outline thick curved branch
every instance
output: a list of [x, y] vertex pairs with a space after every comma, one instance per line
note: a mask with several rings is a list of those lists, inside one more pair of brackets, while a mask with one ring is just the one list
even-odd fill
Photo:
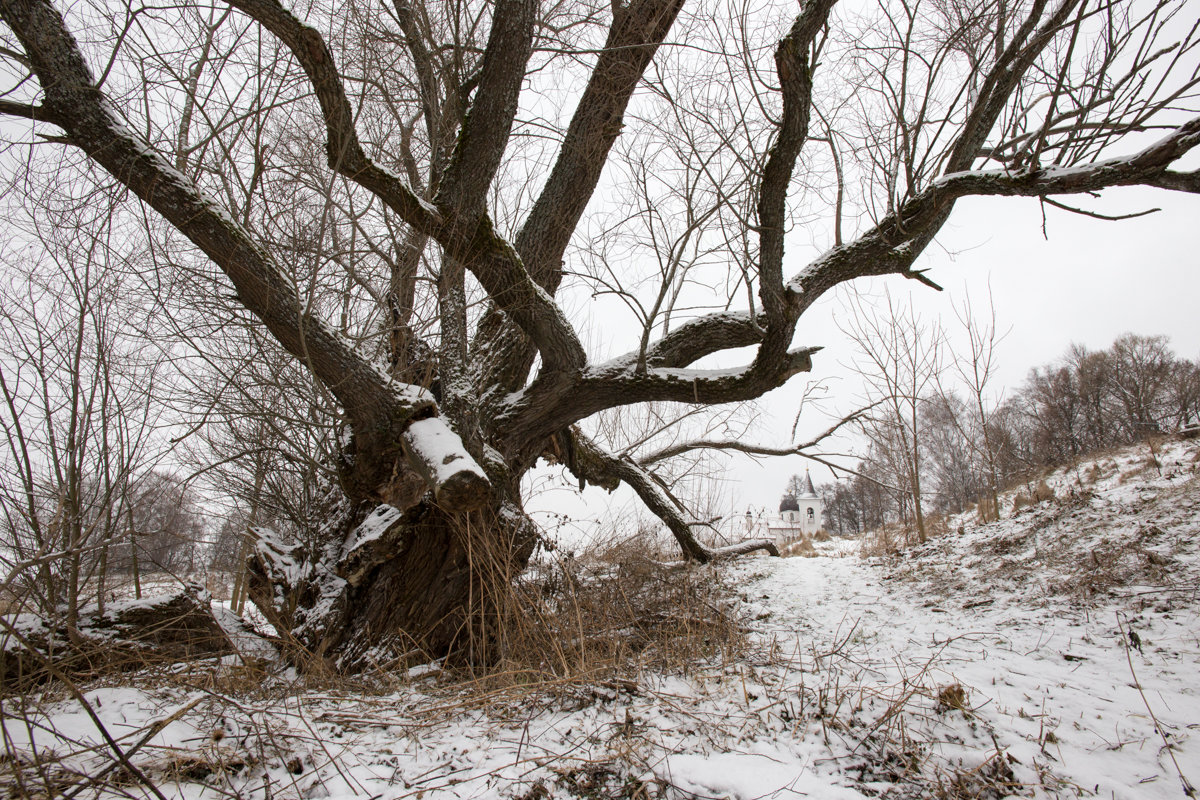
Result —
[[[304, 24], [274, 0], [228, 0], [231, 4], [264, 26], [289, 48], [308, 76], [321, 107], [328, 135], [328, 155], [331, 168], [377, 195], [408, 224], [432, 237], [444, 248], [448, 256], [471, 270], [497, 305], [532, 339], [548, 368], [577, 371], [586, 364], [586, 356], [577, 336], [552, 298], [533, 281], [513, 247], [495, 232], [490, 219], [482, 212], [446, 217], [444, 211], [418, 197], [402, 178], [380, 167], [366, 156], [354, 128], [352, 111], [330, 50], [317, 30]], [[467, 173], [472, 152], [484, 159], [477, 166], [487, 169], [493, 156], [498, 159], [492, 133], [479, 132], [480, 151], [469, 148], [455, 158], [461, 172]], [[503, 88], [496, 88], [486, 106], [498, 112], [510, 101]], [[447, 200], [460, 200], [470, 193], [463, 181], [474, 187], [473, 179], [462, 178]], [[495, 68], [497, 84], [511, 80], [512, 64], [505, 63]], [[472, 129], [485, 128], [489, 121], [478, 114]], [[502, 25], [503, 40], [507, 42], [512, 32]]]
[[775, 61], [783, 103], [781, 123], [762, 173], [757, 210], [759, 231], [759, 293], [769, 328], [779, 327], [786, 330], [790, 339], [790, 326], [784, 306], [785, 295], [782, 277], [788, 190], [797, 159], [807, 139], [811, 110], [813, 65], [809, 60], [816, 38], [824, 28], [834, 0], [807, 0], [788, 33], [779, 43], [775, 52]]
[[[686, 512], [678, 501], [674, 499], [653, 474], [633, 461], [610, 454], [576, 429], [572, 429], [572, 437], [579, 456], [572, 469], [578, 477], [597, 484], [602, 484], [620, 481], [631, 487], [651, 512], [664, 522], [676, 540], [686, 558], [701, 563], [713, 561], [714, 553], [697, 541], [685, 516]], [[765, 549], [778, 556], [778, 551], [771, 542], [756, 541], [735, 546], [745, 548], [736, 552], [743, 553]], [[720, 555], [727, 556], [736, 553], [723, 550]]]
[[527, 63], [532, 52], [533, 35], [538, 3], [534, 0], [501, 0], [495, 6], [489, 40], [483, 56], [475, 98], [465, 119], [454, 151], [445, 172], [435, 201], [439, 208], [470, 217], [481, 215], [485, 208], [486, 192], [496, 174], [511, 132]]
[[[706, 356], [726, 350], [745, 347], [761, 343], [764, 333], [765, 318], [760, 314], [757, 320], [748, 312], [720, 312], [702, 316], [684, 323], [649, 346], [644, 354], [647, 367], [684, 368]], [[597, 366], [597, 370], [622, 370], [637, 366], [640, 351], [633, 351]]]
[[751, 539], [729, 545], [709, 550], [710, 559], [714, 562], [726, 560], [738, 556], [760, 551], [766, 551], [770, 556], [780, 557], [780, 553], [775, 543], [768, 539]]
[[[1200, 144], [1200, 118], [1195, 118], [1137, 154], [1100, 161], [1090, 165], [1019, 172], [1000, 170], [964, 172], [944, 176], [852, 243], [833, 248], [794, 277], [787, 286], [789, 315], [792, 322], [830, 288], [859, 277], [892, 274], [923, 278], [911, 266], [938, 231], [958, 198], [970, 195], [1037, 196], [1090, 192], [1112, 186], [1150, 184], [1181, 173], [1169, 173], [1170, 165]], [[812, 348], [787, 352], [785, 357], [766, 362], [760, 356], [747, 370], [716, 372], [659, 367], [638, 375], [634, 353], [589, 369], [577, 385], [539, 378], [498, 416], [513, 450], [524, 452], [557, 430], [604, 409], [638, 402], [665, 400], [689, 403], [726, 403], [757, 398], [800, 372], [811, 370]], [[756, 332], [748, 315], [719, 314], [700, 318], [651, 348], [651, 354], [684, 362], [763, 335]], [[729, 344], [722, 342], [721, 333], [730, 333]]]
[[768, 371], [754, 365], [736, 370], [692, 370], [669, 368], [654, 368], [639, 372], [635, 363], [610, 363], [587, 371], [580, 381], [569, 381], [553, 376], [541, 376], [515, 398], [496, 416], [493, 425], [503, 442], [502, 450], [530, 463], [541, 451], [541, 445], [548, 437], [574, 423], [602, 410], [643, 402], [662, 401], [703, 404], [718, 404], [753, 400], [782, 385], [794, 375], [812, 370], [812, 356], [821, 347], [808, 347], [790, 351]]
[[[383, 483], [395, 463], [401, 436], [415, 419], [436, 415], [433, 397], [418, 387], [395, 382], [359, 355], [348, 342], [320, 321], [307, 317], [293, 287], [271, 257], [240, 224], [122, 123], [94, 82], [85, 61], [57, 11], [46, 0], [2, 0], [0, 8], [5, 21], [22, 42], [45, 93], [44, 117], [67, 132], [69, 139], [188, 238], [228, 275], [242, 304], [259, 318], [282, 346], [311, 370], [341, 402], [356, 434], [360, 456], [355, 481]], [[445, 447], [473, 464], [456, 438]], [[474, 500], [481, 497], [478, 483], [469, 495]]]

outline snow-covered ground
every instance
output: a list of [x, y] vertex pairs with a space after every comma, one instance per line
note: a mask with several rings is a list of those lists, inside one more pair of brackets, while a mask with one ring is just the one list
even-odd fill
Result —
[[1046, 797], [1177, 798], [1185, 796], [1184, 777], [1200, 781], [1200, 448], [1174, 442], [1152, 452], [1143, 446], [1045, 477], [1056, 497], [1013, 511], [1013, 496], [1003, 498], [1004, 520], [979, 526], [967, 515], [949, 521], [947, 533], [896, 558], [861, 558], [856, 543], [828, 542], [817, 558], [748, 558], [721, 569], [736, 593], [751, 644], [745, 651], [667, 675], [642, 671], [623, 678], [514, 687], [489, 692], [441, 684], [437, 671], [419, 673], [369, 695], [257, 686], [255, 674], [233, 666], [206, 685], [186, 674], [84, 688], [87, 703], [134, 769], [122, 764], [81, 701], [66, 695], [7, 699], [4, 732], [9, 766], [0, 772], [13, 795], [22, 796], [12, 764], [19, 759], [32, 797], [46, 785], [85, 787], [79, 796], [152, 796], [149, 782], [165, 797], [208, 798], [675, 797], [679, 798]]

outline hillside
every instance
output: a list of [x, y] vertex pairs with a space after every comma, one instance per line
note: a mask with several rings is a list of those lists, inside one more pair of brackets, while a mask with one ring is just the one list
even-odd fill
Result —
[[[979, 526], [967, 515], [950, 521], [946, 534], [894, 558], [860, 558], [858, 542], [831, 541], [813, 558], [750, 558], [722, 568], [690, 570], [687, 579], [716, 586], [743, 635], [701, 662], [662, 668], [644, 649], [624, 674], [479, 686], [442, 674], [435, 664], [365, 690], [340, 684], [300, 687], [286, 671], [265, 674], [234, 663], [96, 680], [81, 687], [88, 707], [57, 688], [4, 701], [7, 758], [0, 776], [12, 797], [55, 795], [214, 798], [738, 797], [1038, 797], [1175, 798], [1184, 796], [1182, 777], [1200, 781], [1200, 618], [1200, 446], [1176, 442], [1111, 454], [1047, 476], [1036, 503], [1005, 496], [1003, 521]], [[113, 741], [97, 733], [97, 718]], [[678, 572], [654, 580], [679, 581]]]

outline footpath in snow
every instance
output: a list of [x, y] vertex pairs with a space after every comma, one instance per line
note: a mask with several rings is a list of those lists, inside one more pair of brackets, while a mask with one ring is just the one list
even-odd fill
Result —
[[62, 694], [8, 699], [3, 703], [8, 792], [21, 797], [18, 777], [84, 790], [78, 796], [153, 796], [149, 781], [167, 798], [492, 798], [600, 797], [735, 798], [1099, 797], [1129, 800], [1185, 797], [1183, 777], [1200, 780], [1200, 597], [1200, 488], [1195, 445], [1175, 443], [1151, 454], [1135, 450], [1046, 477], [1056, 499], [1030, 504], [987, 526], [951, 519], [948, 532], [895, 558], [862, 559], [858, 543], [834, 541], [813, 558], [748, 558], [700, 575], [727, 581], [750, 643], [740, 651], [669, 675], [642, 669], [616, 679], [571, 680], [485, 692], [443, 683], [432, 669], [370, 694], [237, 684], [237, 666], [205, 684], [189, 666], [171, 676], [85, 686], [88, 704], [145, 782], [120, 763], [81, 703]]

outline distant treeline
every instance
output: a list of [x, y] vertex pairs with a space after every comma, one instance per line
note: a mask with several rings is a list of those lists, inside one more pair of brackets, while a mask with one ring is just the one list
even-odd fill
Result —
[[1044, 468], [1065, 464], [1089, 453], [1130, 444], [1200, 422], [1200, 363], [1179, 357], [1170, 349], [1167, 337], [1124, 334], [1107, 350], [1093, 351], [1075, 344], [1053, 364], [1032, 369], [1022, 386], [990, 410], [953, 392], [934, 391], [918, 399], [916, 436], [892, 436], [887, 424], [869, 427], [870, 444], [859, 465], [857, 475], [824, 487], [826, 527], [833, 532], [849, 533], [870, 530], [890, 522], [910, 523], [913, 512], [911, 475], [915, 464], [925, 513], [956, 513], [978, 503], [995, 502], [995, 489], [1006, 487]]

